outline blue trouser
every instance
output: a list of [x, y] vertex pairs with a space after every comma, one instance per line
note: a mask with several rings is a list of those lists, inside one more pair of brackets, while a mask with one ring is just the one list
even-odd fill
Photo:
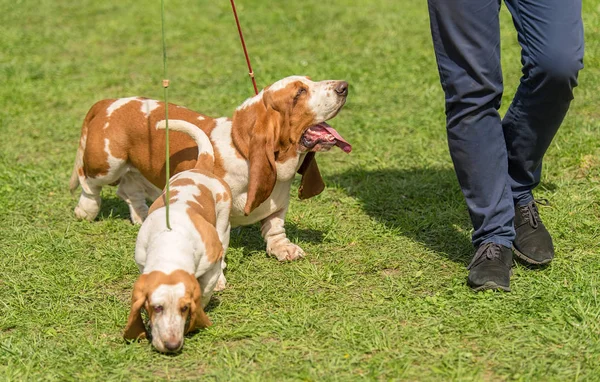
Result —
[[500, 33], [499, 22], [500, 0], [428, 0], [432, 36], [441, 82], [445, 93], [448, 143], [458, 180], [466, 200], [474, 230], [472, 239], [474, 245], [491, 242], [510, 247], [515, 236], [513, 225], [515, 204], [524, 205], [533, 200], [532, 189], [540, 183], [542, 159], [565, 115], [573, 98], [573, 89], [577, 84], [578, 71], [583, 68], [583, 26], [581, 16], [582, 0], [504, 0], [512, 15], [522, 49], [521, 56], [523, 75], [511, 105], [503, 119], [498, 112], [503, 90], [503, 83], [500, 59]]

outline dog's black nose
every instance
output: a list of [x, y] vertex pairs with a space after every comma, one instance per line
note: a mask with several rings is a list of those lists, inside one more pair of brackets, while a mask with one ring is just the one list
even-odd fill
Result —
[[336, 93], [341, 96], [346, 96], [348, 93], [348, 83], [345, 81], [339, 81], [334, 90], [335, 90]]
[[177, 351], [181, 346], [181, 341], [166, 341], [164, 344], [165, 348], [170, 351]]

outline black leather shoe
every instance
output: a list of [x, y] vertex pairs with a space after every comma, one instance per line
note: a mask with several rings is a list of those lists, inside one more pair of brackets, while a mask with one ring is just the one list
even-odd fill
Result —
[[555, 254], [551, 236], [541, 221], [535, 200], [523, 206], [515, 206], [515, 217], [514, 224], [516, 233], [516, 237], [513, 243], [513, 249], [517, 257], [530, 264], [537, 265], [547, 264], [553, 260]]
[[491, 289], [494, 290], [501, 290], [510, 292], [510, 279], [512, 263], [512, 252], [510, 248], [494, 243], [484, 243], [479, 247], [467, 269], [470, 270], [468, 277], [468, 285], [475, 291], [479, 291]]

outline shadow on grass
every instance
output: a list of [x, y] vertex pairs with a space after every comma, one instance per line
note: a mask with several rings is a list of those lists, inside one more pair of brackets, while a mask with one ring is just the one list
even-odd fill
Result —
[[[450, 168], [430, 168], [405, 170], [393, 169], [371, 170], [354, 169], [327, 177], [326, 182], [330, 187], [340, 188], [350, 196], [359, 200], [365, 212], [376, 220], [410, 238], [423, 244], [432, 250], [452, 260], [467, 265], [471, 259], [474, 250], [470, 241], [471, 225], [462, 194], [458, 185], [454, 171]], [[259, 223], [250, 226], [233, 228], [230, 237], [230, 248], [242, 249], [242, 261], [257, 252], [262, 252], [266, 257], [266, 247], [260, 233]], [[101, 210], [98, 219], [102, 220], [112, 218], [129, 220], [129, 210], [126, 203], [116, 196], [103, 197]], [[322, 242], [324, 234], [322, 231], [300, 228], [292, 222], [286, 221], [286, 231], [289, 239], [296, 243], [308, 242], [318, 244]]]
[[120, 219], [124, 219], [130, 221], [130, 214], [129, 209], [127, 205], [123, 200], [118, 197], [114, 196], [102, 196], [102, 202], [100, 210], [96, 220], [105, 220], [111, 218]]
[[347, 194], [359, 200], [365, 212], [376, 220], [410, 238], [423, 244], [432, 250], [454, 261], [467, 265], [471, 259], [474, 250], [470, 240], [471, 224], [464, 200], [453, 169], [432, 168], [401, 170], [392, 169], [372, 170], [354, 169], [327, 177], [328, 184], [343, 189]]
[[221, 305], [221, 301], [220, 297], [214, 294], [213, 294], [209, 302], [204, 309], [205, 312], [207, 313], [217, 308]]
[[[266, 245], [260, 233], [260, 223], [249, 226], [232, 228], [230, 238], [230, 247], [235, 248], [242, 248], [244, 258], [256, 252], [262, 252], [266, 255]], [[286, 234], [291, 242], [296, 243], [302, 248], [302, 242], [320, 244], [323, 240], [324, 232], [319, 230], [307, 229], [300, 228], [295, 224], [288, 220], [285, 224]]]
[[[260, 229], [260, 224], [257, 223], [250, 226], [232, 228], [230, 236], [230, 247], [235, 248], [243, 248], [243, 255], [246, 257], [254, 252], [261, 251], [266, 253], [266, 245], [261, 236]], [[117, 219], [122, 219], [130, 221], [130, 216], [129, 209], [126, 203], [118, 197], [114, 196], [103, 197], [100, 213], [98, 215], [97, 220]], [[324, 235], [323, 231], [299, 228], [296, 224], [287, 221], [285, 226], [287, 235], [290, 240], [295, 243], [309, 242], [310, 243], [321, 243]]]
[[[398, 229], [402, 234], [455, 261], [466, 265], [470, 262], [474, 250], [470, 241], [471, 225], [463, 196], [458, 185], [454, 171], [450, 168], [430, 168], [423, 169], [397, 170], [393, 169], [371, 170], [354, 169], [327, 177], [326, 182], [330, 187], [335, 186], [344, 190], [348, 195], [358, 199], [366, 213], [378, 221], [393, 229]], [[243, 248], [244, 259], [254, 252], [266, 252], [265, 244], [261, 236], [259, 223], [246, 227], [238, 227], [231, 230], [230, 248]], [[104, 197], [98, 219], [116, 218], [129, 220], [129, 210], [125, 202], [115, 196]], [[292, 222], [286, 221], [287, 238], [296, 243], [308, 242], [317, 244], [321, 243], [324, 235], [322, 231], [300, 228]], [[554, 191], [557, 187], [554, 183], [542, 182], [538, 188], [547, 191]], [[544, 268], [539, 266], [532, 269]]]

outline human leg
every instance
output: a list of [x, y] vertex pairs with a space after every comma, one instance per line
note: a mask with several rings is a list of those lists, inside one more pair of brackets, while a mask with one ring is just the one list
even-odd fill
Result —
[[505, 0], [512, 15], [522, 50], [523, 76], [512, 103], [502, 122], [508, 153], [508, 168], [515, 209], [515, 223], [516, 237], [513, 244], [516, 256], [531, 264], [548, 264], [554, 256], [554, 249], [551, 237], [540, 218], [536, 204], [531, 191], [540, 183], [543, 157], [565, 116], [573, 96], [573, 89], [577, 84], [578, 73], [583, 67], [583, 56], [584, 46], [581, 13], [581, 0]]
[[509, 172], [513, 197], [516, 205], [527, 205], [533, 198], [531, 192], [540, 182], [543, 157], [566, 114], [573, 96], [573, 89], [577, 84], [578, 73], [583, 67], [583, 26], [581, 16], [582, 0], [505, 0], [512, 15], [522, 50], [523, 75], [514, 98], [502, 122], [508, 153]]
[[432, 33], [441, 81], [445, 93], [448, 141], [450, 152], [461, 188], [465, 197], [474, 228], [473, 242], [476, 247], [484, 242], [493, 242], [510, 247], [514, 238], [512, 197], [508, 177], [506, 145], [498, 111], [503, 89], [500, 61], [499, 0], [492, 0], [484, 2], [471, 0], [452, 1], [440, 0], [428, 0]]
[[468, 282], [475, 290], [492, 289], [509, 290], [510, 269], [512, 262], [512, 254], [510, 250], [514, 236], [513, 220], [514, 216], [512, 196], [508, 174], [508, 165], [506, 145], [498, 111], [503, 89], [500, 61], [499, 0], [478, 1], [474, 0], [428, 0], [432, 35], [442, 86], [445, 92], [448, 142], [451, 155], [460, 186], [465, 197], [474, 230], [472, 240], [475, 246], [479, 247], [470, 265]]

